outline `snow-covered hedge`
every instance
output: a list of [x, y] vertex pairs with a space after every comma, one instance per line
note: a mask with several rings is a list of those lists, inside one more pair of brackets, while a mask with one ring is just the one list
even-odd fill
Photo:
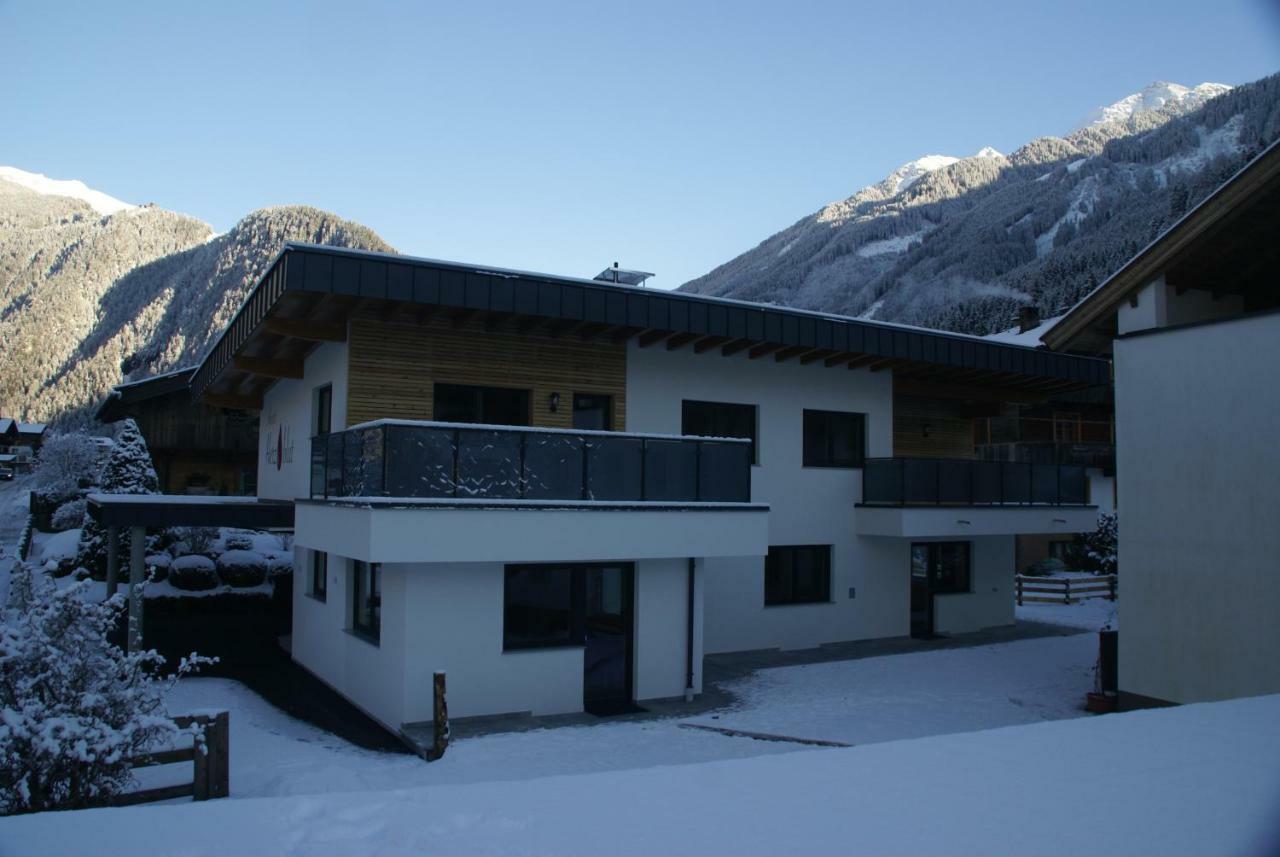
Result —
[[226, 551], [250, 551], [254, 549], [254, 541], [252, 535], [248, 533], [238, 532], [225, 534], [223, 541]]
[[202, 591], [216, 588], [219, 584], [219, 577], [213, 560], [201, 555], [189, 555], [176, 558], [169, 567], [168, 582], [176, 589], [191, 591]]
[[87, 506], [87, 501], [81, 498], [66, 502], [59, 506], [52, 516], [50, 521], [52, 529], [56, 532], [62, 532], [80, 527], [83, 523]]
[[102, 603], [83, 597], [84, 583], [61, 589], [49, 577], [20, 561], [12, 570], [9, 599], [0, 622], [0, 815], [101, 805], [132, 783], [131, 758], [166, 745], [184, 733], [199, 738], [198, 730], [180, 730], [165, 713], [164, 698], [178, 678], [210, 660], [191, 655], [169, 678], [157, 678], [165, 660], [154, 651], [126, 654], [107, 640], [126, 604], [122, 593]]
[[227, 550], [218, 557], [216, 564], [218, 577], [229, 586], [242, 588], [258, 586], [265, 582], [267, 574], [267, 561], [263, 555], [249, 550]]
[[149, 554], [145, 558], [145, 564], [149, 578], [157, 582], [167, 580], [172, 562], [172, 558], [166, 553]]
[[68, 433], [52, 435], [43, 441], [38, 455], [36, 471], [36, 492], [52, 498], [70, 497], [85, 488], [96, 483], [99, 469], [98, 446], [88, 435]]
[[293, 558], [291, 554], [283, 553], [274, 553], [267, 556], [267, 570], [269, 579], [275, 581], [279, 578], [293, 574]]

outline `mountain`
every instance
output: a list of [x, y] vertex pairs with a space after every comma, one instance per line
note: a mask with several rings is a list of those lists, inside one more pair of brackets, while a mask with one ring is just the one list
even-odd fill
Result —
[[1159, 82], [1098, 111], [1067, 137], [1039, 137], [1006, 156], [990, 148], [964, 159], [934, 154], [903, 165], [883, 180], [798, 221], [735, 258], [679, 288], [689, 292], [819, 310], [983, 335], [1008, 328], [1021, 305], [1036, 304], [1045, 318], [1062, 312], [1280, 135], [1280, 79], [1279, 75], [1234, 88], [1205, 83], [1193, 88]]
[[1101, 125], [1118, 121], [1122, 122], [1140, 114], [1156, 112], [1170, 106], [1188, 110], [1198, 108], [1209, 100], [1227, 92], [1232, 88], [1226, 85], [1206, 82], [1192, 88], [1168, 82], [1158, 81], [1110, 105], [1097, 108], [1076, 126], [1074, 130]]
[[392, 251], [391, 247], [367, 228], [310, 207], [279, 207], [253, 212], [220, 236], [197, 219], [151, 206], [132, 206], [74, 182], [60, 182], [12, 168], [0, 168], [0, 363], [0, 414], [29, 420], [83, 423], [114, 384], [198, 361], [230, 319], [261, 271], [288, 240]]

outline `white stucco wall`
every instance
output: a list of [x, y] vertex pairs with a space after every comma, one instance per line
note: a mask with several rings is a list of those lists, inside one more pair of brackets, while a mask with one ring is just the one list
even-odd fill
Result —
[[1118, 491], [1121, 509], [1119, 532], [1120, 690], [1178, 703], [1280, 692], [1280, 624], [1275, 616], [1280, 594], [1280, 400], [1280, 318], [1273, 314], [1115, 341]]
[[297, 547], [295, 554], [293, 609], [292, 656], [299, 663], [393, 732], [403, 723], [406, 703], [405, 691], [407, 577], [401, 568], [384, 566], [381, 586], [382, 604], [380, 640], [376, 645], [349, 632], [352, 611], [350, 600], [351, 565], [348, 558], [329, 556], [327, 598], [322, 602], [309, 595], [310, 551]]
[[800, 365], [798, 361], [749, 360], [746, 352], [730, 357], [693, 353], [690, 349], [640, 348], [633, 340], [627, 360], [628, 430], [675, 433], [681, 432], [681, 402], [690, 399], [757, 405], [759, 463], [752, 472], [752, 501], [769, 504], [768, 543], [774, 545], [832, 544], [832, 601], [825, 604], [765, 607], [763, 603], [763, 557], [707, 560], [705, 642], [708, 653], [773, 647], [806, 648], [829, 642], [906, 634], [909, 629], [909, 580], [908, 545], [902, 541], [861, 538], [854, 533], [854, 505], [861, 496], [861, 470], [802, 467], [803, 409], [866, 412], [869, 456], [892, 455], [892, 380], [890, 374]]
[[934, 631], [941, 634], [966, 633], [986, 628], [1013, 624], [1015, 620], [1014, 607], [1013, 577], [1015, 546], [1013, 537], [985, 537], [970, 539], [971, 584], [970, 592], [938, 594], [934, 596]]
[[[500, 563], [427, 563], [382, 565], [382, 632], [379, 646], [349, 633], [350, 560], [331, 554], [327, 600], [321, 603], [308, 594], [310, 551], [299, 547], [295, 573], [293, 655], [296, 660], [393, 731], [406, 722], [428, 721], [432, 716], [432, 675], [437, 669], [447, 672], [450, 714], [454, 717], [524, 712], [540, 715], [582, 711], [584, 650], [578, 647], [503, 652], [504, 565]], [[638, 700], [678, 696], [685, 690], [687, 561], [682, 558], [643, 561], [636, 564], [634, 602], [633, 690]], [[695, 589], [695, 690], [701, 690], [701, 581]]]
[[[326, 384], [332, 384], [332, 430], [346, 427], [347, 371], [347, 345], [343, 343], [323, 343], [305, 359], [303, 380], [279, 380], [265, 393], [260, 420], [258, 497], [291, 500], [310, 495], [310, 442], [314, 390]], [[283, 439], [283, 455], [277, 456], [276, 450]]]

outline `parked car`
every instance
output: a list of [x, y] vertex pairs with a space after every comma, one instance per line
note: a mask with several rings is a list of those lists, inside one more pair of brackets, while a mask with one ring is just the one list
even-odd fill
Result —
[[11, 467], [5, 466], [0, 466], [0, 481], [10, 481], [14, 479], [14, 471]]

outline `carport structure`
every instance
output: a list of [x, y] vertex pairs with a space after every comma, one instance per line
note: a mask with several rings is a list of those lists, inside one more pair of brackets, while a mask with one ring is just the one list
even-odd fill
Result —
[[292, 529], [294, 522], [294, 507], [292, 502], [263, 500], [251, 497], [223, 497], [175, 495], [90, 494], [87, 499], [87, 513], [106, 529], [108, 541], [107, 596], [115, 595], [119, 580], [119, 534], [122, 527], [130, 531], [129, 594], [127, 651], [139, 651], [142, 640], [142, 600], [141, 585], [145, 578], [146, 530], [177, 526], [223, 526], [256, 529]]

